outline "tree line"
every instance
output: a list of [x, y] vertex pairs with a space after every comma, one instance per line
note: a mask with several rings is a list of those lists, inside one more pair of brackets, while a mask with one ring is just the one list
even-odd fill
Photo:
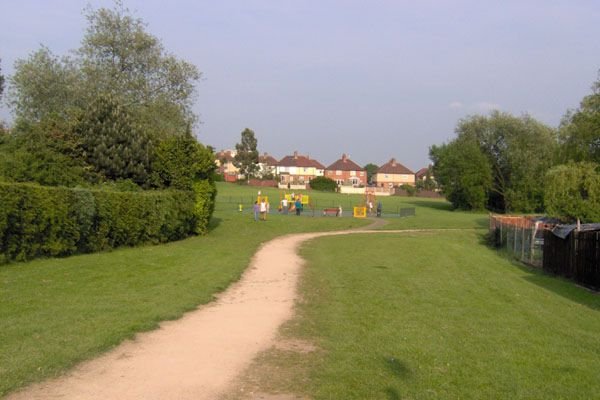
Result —
[[36, 182], [43, 185], [62, 186], [116, 185], [138, 190], [169, 188], [191, 190], [194, 180], [211, 179], [214, 169], [214, 157], [211, 149], [199, 143], [190, 129], [198, 119], [191, 109], [195, 94], [195, 85], [201, 75], [195, 66], [170, 54], [158, 39], [146, 31], [145, 23], [133, 15], [117, 0], [113, 8], [85, 9], [88, 24], [79, 48], [64, 56], [55, 55], [44, 45], [25, 58], [16, 61], [14, 74], [7, 79], [7, 88], [4, 92], [4, 77], [0, 78], [0, 95], [4, 95], [15, 116], [13, 128], [0, 128], [0, 178], [12, 182]]
[[589, 222], [600, 222], [600, 79], [593, 84], [592, 93], [584, 97], [578, 109], [567, 112], [557, 129], [550, 128], [528, 115], [517, 117], [503, 112], [495, 111], [486, 116], [470, 116], [459, 121], [455, 130], [456, 137], [447, 143], [431, 146], [429, 152], [433, 165], [433, 174], [447, 198], [457, 209], [486, 209], [498, 212], [546, 213], [551, 216], [570, 221], [578, 219]]

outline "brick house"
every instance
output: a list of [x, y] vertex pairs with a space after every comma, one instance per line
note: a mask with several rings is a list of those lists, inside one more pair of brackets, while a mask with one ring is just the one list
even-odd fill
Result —
[[405, 184], [415, 186], [415, 173], [403, 165], [392, 158], [390, 161], [380, 167], [373, 178], [375, 185], [379, 187], [396, 187]]
[[276, 174], [279, 176], [280, 184], [308, 184], [313, 178], [324, 175], [325, 167], [316, 160], [311, 159], [307, 156], [299, 155], [296, 150], [293, 155], [286, 156], [279, 161], [276, 167]]
[[329, 166], [325, 170], [325, 176], [335, 181], [339, 185], [358, 187], [356, 186], [365, 186], [367, 183], [367, 175], [365, 170], [353, 161], [344, 153], [341, 158]]
[[263, 155], [259, 155], [259, 161], [258, 165], [259, 167], [258, 176], [264, 177], [267, 175], [276, 175], [276, 169], [278, 162], [274, 157], [265, 152]]
[[217, 170], [219, 174], [221, 174], [226, 182], [235, 182], [239, 179], [243, 179], [243, 176], [239, 174], [239, 170], [233, 163], [236, 152], [233, 150], [222, 150], [215, 154], [215, 163], [217, 166]]

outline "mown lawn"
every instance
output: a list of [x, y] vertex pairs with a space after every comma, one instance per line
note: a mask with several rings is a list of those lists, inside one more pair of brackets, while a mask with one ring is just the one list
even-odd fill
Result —
[[[80, 361], [94, 356], [114, 346], [138, 332], [155, 328], [160, 321], [178, 318], [185, 312], [210, 301], [214, 295], [239, 278], [258, 246], [274, 237], [288, 233], [343, 229], [365, 225], [369, 221], [329, 218], [302, 218], [274, 215], [266, 222], [254, 222], [249, 212], [239, 213], [219, 201], [209, 235], [161, 245], [119, 249], [111, 252], [77, 256], [59, 259], [46, 259], [0, 266], [0, 396], [25, 384], [58, 374]], [[219, 184], [219, 190], [234, 192], [248, 190], [232, 185]]]
[[302, 394], [318, 399], [596, 399], [600, 392], [600, 296], [565, 281], [513, 263], [481, 244], [481, 231], [358, 235], [323, 238], [306, 243], [301, 252], [308, 261], [301, 285], [303, 301], [297, 305], [298, 316], [283, 329], [284, 337], [300, 338], [315, 344], [319, 350], [308, 355], [275, 350], [261, 356], [256, 370], [268, 371], [262, 383], [267, 390]]

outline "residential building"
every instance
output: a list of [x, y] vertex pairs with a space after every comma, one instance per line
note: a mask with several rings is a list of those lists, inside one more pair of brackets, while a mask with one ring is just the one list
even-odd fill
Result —
[[259, 168], [258, 175], [261, 177], [270, 176], [268, 175], [275, 176], [276, 174], [276, 170], [278, 162], [274, 157], [265, 152], [264, 154], [259, 156], [259, 162], [258, 164]]
[[276, 174], [279, 176], [280, 184], [307, 184], [316, 177], [325, 175], [324, 174], [325, 167], [316, 160], [311, 159], [307, 156], [299, 155], [296, 150], [293, 155], [286, 156], [279, 161], [276, 167]]
[[340, 186], [354, 186], [352, 187], [365, 186], [367, 183], [367, 175], [365, 170], [353, 161], [344, 153], [341, 158], [329, 166], [325, 170], [325, 176], [335, 181]]
[[225, 181], [230, 182], [235, 182], [239, 179], [243, 179], [243, 175], [239, 175], [239, 170], [233, 163], [236, 151], [232, 150], [222, 150], [215, 154], [215, 161], [217, 168], [218, 173], [222, 175]]
[[406, 184], [414, 186], [415, 184], [415, 173], [403, 165], [392, 158], [390, 161], [380, 167], [373, 178], [375, 185], [379, 187], [397, 187]]

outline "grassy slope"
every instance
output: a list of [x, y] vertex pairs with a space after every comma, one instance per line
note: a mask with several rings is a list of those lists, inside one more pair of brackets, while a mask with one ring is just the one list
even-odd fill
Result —
[[[0, 395], [33, 381], [57, 374], [81, 360], [89, 358], [115, 345], [138, 332], [155, 328], [159, 321], [177, 318], [183, 313], [211, 300], [213, 295], [237, 280], [260, 244], [285, 233], [342, 229], [364, 225], [367, 221], [330, 218], [302, 218], [274, 215], [266, 222], [254, 222], [248, 212], [240, 213], [219, 202], [210, 234], [164, 245], [119, 249], [111, 252], [21, 263], [0, 266]], [[237, 193], [256, 192], [252, 189], [220, 184], [219, 189], [223, 192]]]
[[322, 351], [312, 356], [292, 356], [288, 353], [274, 353], [264, 357], [263, 361], [295, 373], [270, 383], [272, 390], [290, 390], [311, 395], [314, 399], [387, 399], [506, 398], [541, 399], [554, 398], [587, 399], [596, 397], [600, 391], [600, 297], [561, 280], [513, 264], [479, 243], [479, 235], [473, 232], [447, 232], [434, 234], [366, 235], [324, 238], [305, 245], [302, 252], [309, 260], [302, 286], [304, 302], [299, 305], [299, 317], [287, 326], [286, 333], [316, 342]]

